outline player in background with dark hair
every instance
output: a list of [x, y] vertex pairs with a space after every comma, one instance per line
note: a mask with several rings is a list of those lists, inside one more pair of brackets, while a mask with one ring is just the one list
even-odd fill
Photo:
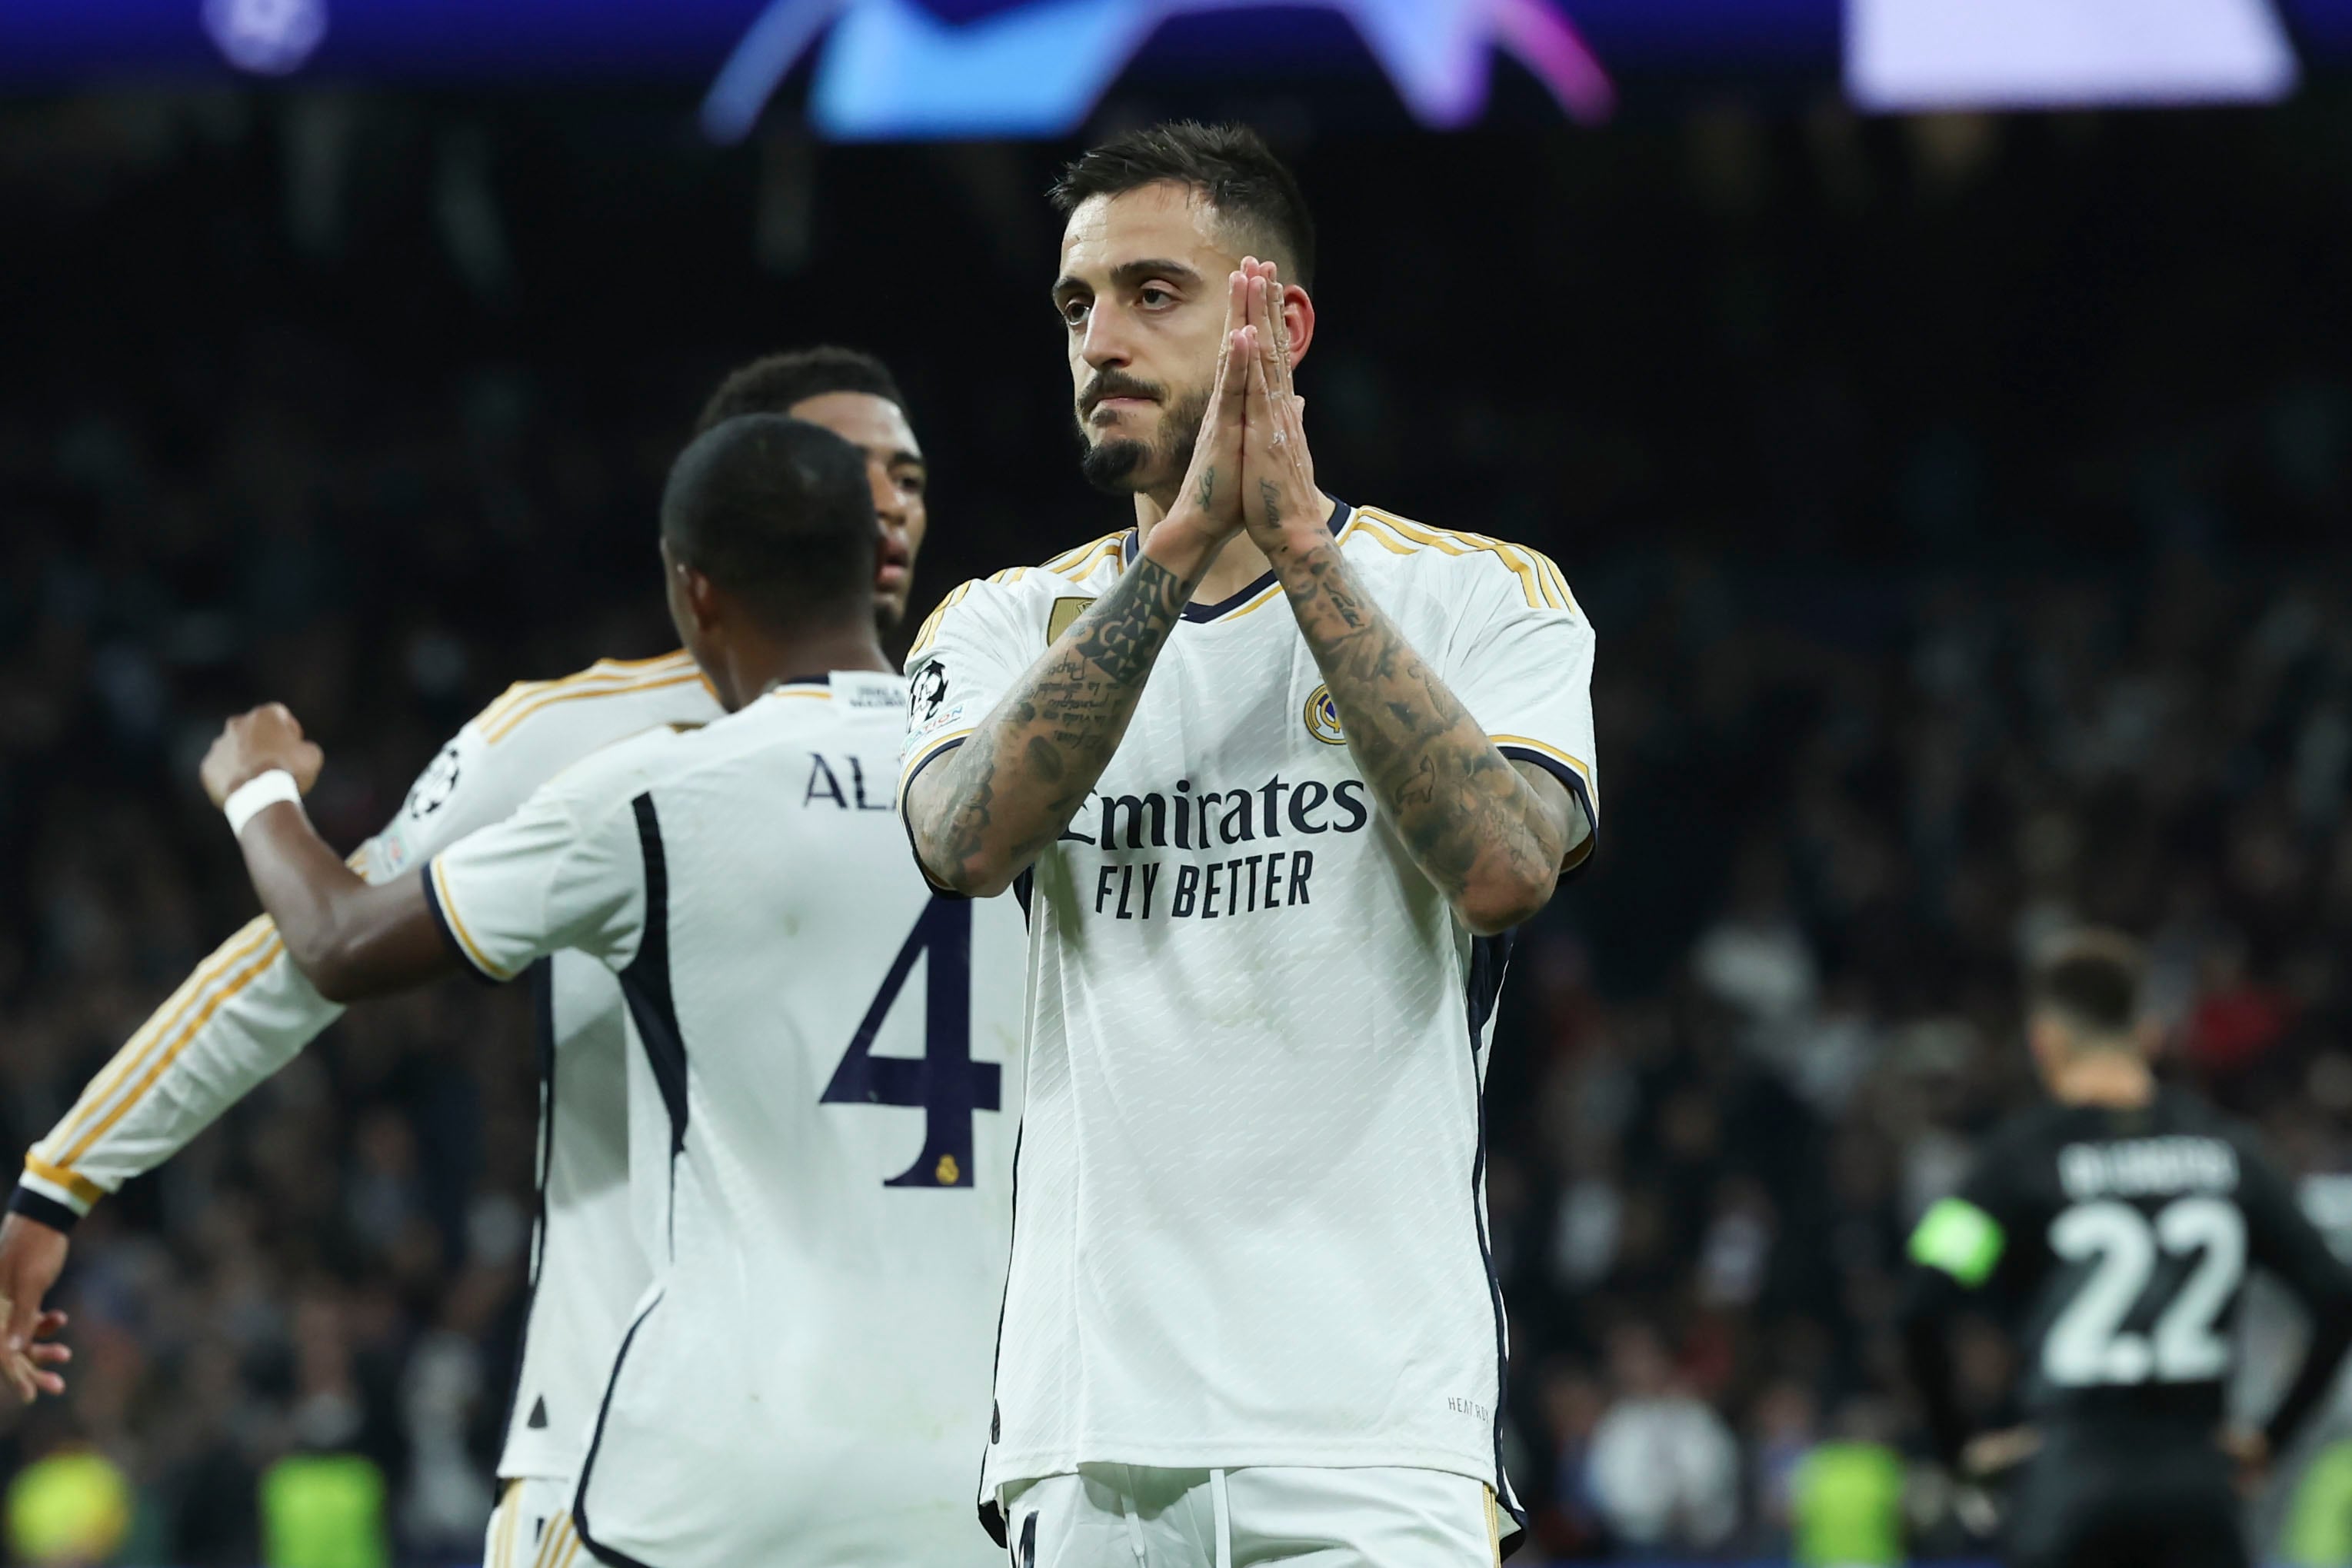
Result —
[[[622, 1000], [610, 974], [578, 955], [559, 954], [533, 975], [540, 992], [538, 1206], [521, 1345], [497, 1476], [503, 1484], [485, 1550], [490, 1568], [530, 1560], [563, 1519], [606, 1366], [647, 1277], [628, 1221]], [[21, 1399], [62, 1389], [54, 1351], [37, 1343], [59, 1325], [39, 1314], [66, 1260], [72, 1224], [100, 1197], [164, 1161], [297, 1054], [342, 1014], [300, 975], [266, 916], [250, 924], [207, 957], [91, 1082], [58, 1126], [31, 1150], [0, 1237], [0, 1290], [10, 1383]], [[417, 780], [392, 821], [352, 857], [362, 874], [377, 883], [405, 873], [467, 833], [505, 817], [550, 778], [606, 745], [659, 725], [707, 723], [721, 709], [684, 651], [646, 661], [604, 660], [565, 679], [517, 683], [458, 731]], [[886, 633], [904, 617], [909, 573], [928, 531], [925, 462], [894, 377], [878, 359], [850, 349], [818, 347], [763, 356], [728, 375], [699, 415], [697, 433], [747, 413], [787, 413], [822, 425], [863, 449], [878, 529], [874, 602]]]
[[[583, 956], [615, 977], [629, 1019], [630, 1206], [652, 1281], [610, 1362], [572, 1506], [576, 1539], [554, 1538], [533, 1560], [566, 1562], [583, 1542], [606, 1563], [679, 1568], [843, 1568], [889, 1562], [980, 1568], [995, 1555], [969, 1520], [970, 1462], [984, 1440], [993, 1331], [1008, 1242], [1013, 1117], [998, 1114], [1017, 1069], [1022, 999], [1018, 914], [935, 898], [906, 858], [885, 800], [846, 798], [887, 776], [903, 733], [907, 685], [879, 650], [871, 603], [876, 531], [858, 452], [829, 431], [780, 415], [725, 420], [679, 456], [662, 502], [662, 561], [673, 621], [727, 716], [703, 726], [665, 726], [604, 749], [542, 787], [511, 816], [444, 848], [415, 873], [373, 885], [345, 866], [312, 831], [299, 799], [321, 760], [282, 706], [233, 719], [202, 768], [292, 958], [323, 995], [355, 1001], [462, 971], [504, 982], [560, 950]], [[917, 957], [928, 960], [922, 1005], [895, 1006]]]
[[1396, 1568], [1492, 1562], [1518, 1516], [1500, 1459], [1506, 1325], [1485, 1231], [1483, 1086], [1510, 929], [1536, 914], [1590, 849], [1597, 821], [1590, 689], [1594, 634], [1553, 564], [1530, 549], [1338, 501], [1318, 488], [1291, 372], [1314, 340], [1315, 233], [1294, 179], [1248, 130], [1180, 123], [1126, 134], [1074, 162], [1055, 193], [1066, 219], [1052, 300], [1062, 323], [1089, 480], [1119, 497], [1131, 526], [1048, 561], [958, 589], [917, 639], [902, 804], [919, 858], [940, 886], [982, 897], [1030, 878], [1030, 1077], [996, 1405], [980, 1501], [1024, 1568], [1299, 1561]]
[[[2352, 1274], [2332, 1255], [2250, 1130], [2152, 1073], [2140, 1001], [2142, 957], [2128, 938], [2093, 931], [2060, 942], [2032, 971], [2026, 1000], [2026, 1038], [2052, 1103], [2019, 1113], [1992, 1134], [1960, 1193], [1932, 1205], [1915, 1231], [1901, 1322], [1905, 1351], [1939, 1457], [1971, 1479], [2021, 1462], [2007, 1523], [2009, 1561], [2018, 1568], [2228, 1568], [2246, 1563], [2237, 1489], [2286, 1447], [2330, 1386], [2352, 1338]], [[2274, 1273], [2311, 1313], [2311, 1336], [2298, 1374], [2263, 1427], [2224, 1427], [2224, 1389], [2239, 1361], [2232, 1331], [2249, 1267]], [[2009, 1321], [2021, 1356], [2025, 1427], [1971, 1438], [1956, 1395], [1947, 1335], [1950, 1320], [1980, 1294]]]

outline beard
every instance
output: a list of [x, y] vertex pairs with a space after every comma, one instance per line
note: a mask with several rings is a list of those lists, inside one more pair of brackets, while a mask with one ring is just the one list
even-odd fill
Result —
[[[1089, 485], [1108, 495], [1130, 495], [1180, 481], [1208, 410], [1208, 392], [1202, 390], [1164, 402], [1157, 434], [1149, 441], [1119, 436], [1088, 441], [1081, 460], [1082, 474]], [[1082, 422], [1082, 440], [1087, 434]]]

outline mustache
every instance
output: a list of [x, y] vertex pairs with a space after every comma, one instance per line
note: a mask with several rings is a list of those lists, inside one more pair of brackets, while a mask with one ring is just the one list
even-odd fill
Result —
[[1100, 402], [1112, 397], [1131, 397], [1160, 401], [1165, 401], [1165, 388], [1113, 369], [1098, 372], [1081, 392], [1078, 398], [1078, 412], [1082, 419], [1090, 416]]

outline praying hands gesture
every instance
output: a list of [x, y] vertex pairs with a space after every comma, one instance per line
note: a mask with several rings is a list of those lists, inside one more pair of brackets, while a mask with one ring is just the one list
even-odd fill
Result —
[[1244, 319], [1234, 348], [1246, 365], [1247, 378], [1241, 400], [1241, 455], [1244, 524], [1253, 540], [1273, 560], [1283, 551], [1328, 540], [1328, 501], [1318, 488], [1303, 424], [1304, 400], [1295, 392], [1282, 287], [1276, 264], [1246, 257], [1237, 277], [1244, 287]]

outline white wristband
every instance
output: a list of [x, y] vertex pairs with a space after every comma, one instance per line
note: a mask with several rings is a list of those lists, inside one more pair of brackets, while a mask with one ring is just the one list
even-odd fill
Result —
[[269, 806], [283, 801], [300, 805], [300, 790], [293, 776], [284, 768], [273, 768], [249, 780], [234, 790], [224, 802], [222, 809], [233, 834], [240, 835], [252, 818]]

